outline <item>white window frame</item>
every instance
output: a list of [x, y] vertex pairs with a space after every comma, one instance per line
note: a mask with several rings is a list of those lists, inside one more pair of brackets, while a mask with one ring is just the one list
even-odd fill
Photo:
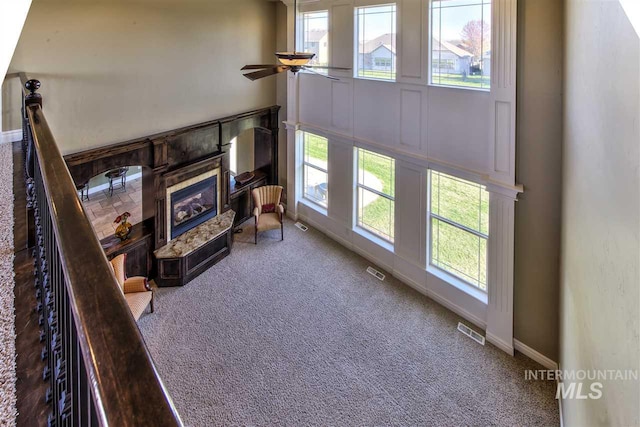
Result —
[[[427, 238], [428, 252], [427, 256], [428, 270], [432, 269], [445, 276], [447, 282], [457, 285], [461, 284], [483, 294], [488, 294], [489, 284], [488, 268], [489, 262], [489, 234], [485, 234], [449, 219], [438, 214], [433, 213], [432, 206], [432, 172], [443, 174], [454, 179], [470, 182], [477, 185], [482, 186], [482, 184], [459, 177], [448, 172], [444, 172], [431, 168], [427, 170], [428, 181], [427, 186], [428, 190], [427, 195], [428, 199], [427, 234]], [[473, 235], [486, 240], [486, 252], [485, 256], [487, 272], [485, 285], [486, 289], [482, 289], [479, 285], [476, 285], [467, 280], [462, 272], [458, 275], [433, 263], [433, 228], [434, 220], [442, 221], [446, 224]], [[489, 216], [490, 214], [490, 198], [487, 202], [489, 203]], [[452, 266], [451, 270], [456, 270]]]
[[[307, 188], [306, 181], [307, 176], [305, 168], [309, 167], [321, 172], [327, 173], [327, 184], [328, 186], [329, 174], [328, 170], [329, 164], [329, 142], [327, 137], [306, 131], [301, 131], [301, 144], [302, 160], [301, 164], [302, 168], [302, 198], [307, 202], [309, 202], [323, 209], [328, 209], [328, 194], [324, 204], [321, 203], [316, 199], [307, 196], [306, 189]], [[307, 162], [305, 153], [306, 137], [307, 135], [311, 135], [325, 139], [327, 142], [327, 167], [325, 170], [319, 166], [309, 162]]]
[[[394, 173], [393, 171], [394, 189], [396, 176], [395, 165], [396, 160], [394, 157], [365, 148], [356, 146], [354, 159], [355, 169], [355, 188], [354, 186], [355, 194], [354, 193], [355, 201], [355, 228], [374, 238], [371, 240], [382, 242], [386, 245], [394, 246], [395, 236], [395, 197], [382, 192], [360, 183], [360, 169], [360, 151], [363, 150], [378, 155], [391, 158], [394, 163]], [[392, 201], [394, 211], [392, 228], [394, 231], [394, 239], [391, 240], [384, 237], [372, 230], [372, 228], [361, 222], [359, 213], [360, 211], [360, 188]]]
[[[390, 2], [388, 3], [384, 2], [378, 3], [372, 2], [371, 4], [359, 5], [354, 8], [354, 47], [353, 54], [354, 58], [353, 77], [357, 79], [382, 81], [391, 82], [396, 82], [398, 75], [398, 54], [397, 47], [398, 17], [398, 4], [395, 2]], [[359, 75], [360, 68], [359, 67], [359, 47], [360, 43], [359, 36], [359, 10], [363, 9], [379, 7], [384, 7], [387, 6], [393, 6], [394, 8], [395, 19], [394, 26], [396, 32], [395, 35], [394, 45], [396, 46], [396, 53], [395, 58], [392, 58], [391, 68], [393, 69], [395, 64], [396, 71], [393, 78], [372, 77], [362, 76]]]
[[[330, 35], [330, 11], [327, 9], [320, 9], [316, 10], [311, 10], [299, 11], [299, 18], [301, 22], [301, 32], [300, 37], [301, 51], [305, 51], [305, 41], [307, 21], [305, 18], [305, 15], [317, 13], [326, 13], [327, 15], [327, 66], [330, 66], [331, 50]], [[323, 74], [328, 74], [328, 69], [317, 69], [313, 71]], [[305, 73], [314, 74], [313, 73], [304, 70], [300, 70]], [[317, 57], [314, 57], [314, 61], [318, 59]]]
[[[427, 80], [429, 86], [467, 90], [486, 92], [491, 92], [492, 87], [491, 80], [491, 76], [489, 76], [489, 87], [484, 87], [480, 88], [471, 86], [454, 85], [450, 85], [439, 83], [435, 83], [433, 80], [433, 34], [434, 24], [433, 19], [434, 17], [432, 5], [434, 0], [428, 0], [428, 41], [427, 45], [428, 51], [427, 55], [428, 59], [428, 71]], [[493, 11], [488, 18], [492, 29], [494, 25], [493, 18]], [[492, 33], [491, 48], [492, 56], [493, 58], [494, 51], [493, 46], [495, 46]], [[491, 8], [493, 9], [495, 0], [490, 0]], [[491, 71], [493, 74], [493, 69]]]

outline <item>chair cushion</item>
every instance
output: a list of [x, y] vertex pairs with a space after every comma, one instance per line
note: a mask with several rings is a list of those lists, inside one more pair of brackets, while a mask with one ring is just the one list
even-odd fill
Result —
[[271, 213], [275, 212], [275, 204], [273, 203], [269, 203], [267, 204], [263, 204], [262, 207], [262, 213]]
[[267, 230], [279, 228], [281, 227], [280, 217], [278, 213], [262, 213], [258, 218], [258, 222], [257, 227], [258, 231], [262, 231]]
[[147, 291], [145, 292], [141, 292], [125, 294], [125, 297], [127, 302], [136, 321], [138, 320], [150, 302], [152, 297], [152, 291]]

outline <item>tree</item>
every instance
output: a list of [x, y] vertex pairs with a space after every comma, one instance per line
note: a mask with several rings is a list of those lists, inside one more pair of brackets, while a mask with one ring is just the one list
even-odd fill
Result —
[[466, 50], [473, 54], [475, 60], [479, 61], [483, 53], [490, 50], [490, 25], [483, 21], [479, 20], [473, 20], [466, 23], [461, 32], [462, 42]]

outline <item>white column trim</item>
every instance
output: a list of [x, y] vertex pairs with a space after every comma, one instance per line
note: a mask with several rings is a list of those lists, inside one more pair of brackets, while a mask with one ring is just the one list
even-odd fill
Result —
[[511, 355], [514, 355], [513, 326], [513, 316], [514, 252], [514, 239], [515, 199], [496, 192], [490, 192], [490, 231], [488, 245], [488, 281], [489, 288], [488, 293], [489, 299], [487, 309], [487, 321], [486, 336], [487, 340]]
[[491, 180], [497, 182], [508, 185], [515, 185], [516, 119], [516, 76], [517, 24], [517, 0], [492, 0], [492, 39], [491, 94], [492, 104], [490, 111], [490, 132], [489, 139], [491, 146], [489, 163], [491, 167]]

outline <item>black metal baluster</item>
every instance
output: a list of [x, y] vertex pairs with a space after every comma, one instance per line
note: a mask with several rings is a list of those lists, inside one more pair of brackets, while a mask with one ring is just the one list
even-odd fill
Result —
[[[33, 249], [36, 304], [43, 348], [41, 355], [45, 363], [43, 378], [48, 384], [46, 399], [51, 405], [47, 424], [53, 427], [72, 426], [131, 425], [134, 420], [157, 425], [178, 426], [182, 424], [159, 378], [127, 306], [113, 281], [113, 276], [87, 217], [78, 207], [75, 187], [42, 112], [41, 96], [34, 92], [41, 86], [38, 81], [23, 78], [24, 87], [31, 92], [24, 97], [23, 145], [30, 212], [34, 220], [29, 224]], [[118, 339], [104, 342], [104, 327], [116, 327]], [[112, 357], [114, 349], [128, 363], [126, 367]], [[139, 394], [140, 385], [145, 385], [145, 395]], [[78, 241], [78, 233], [88, 240]], [[129, 381], [134, 387], [122, 386]]]

